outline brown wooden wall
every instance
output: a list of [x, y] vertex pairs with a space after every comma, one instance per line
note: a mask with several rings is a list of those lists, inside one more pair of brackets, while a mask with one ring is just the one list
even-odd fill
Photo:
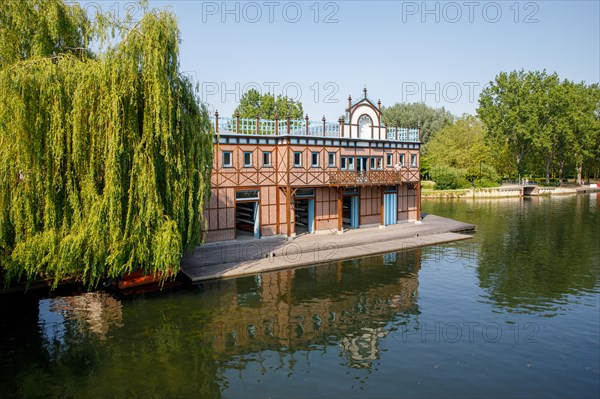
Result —
[[[227, 144], [215, 145], [215, 152], [211, 182], [213, 187], [230, 187], [276, 185], [277, 181], [280, 186], [288, 185], [295, 187], [324, 185], [328, 183], [327, 171], [339, 170], [341, 156], [383, 156], [383, 170], [391, 170], [393, 167], [387, 167], [385, 158], [387, 153], [393, 153], [393, 164], [398, 162], [400, 153], [405, 153], [405, 167], [409, 167], [411, 154], [416, 154], [419, 163], [419, 150], [387, 149], [379, 149], [355, 147], [345, 147], [294, 145], [259, 145], [239, 144], [235, 145]], [[223, 168], [223, 150], [232, 152], [232, 167]], [[253, 167], [244, 167], [243, 157], [246, 150], [253, 153]], [[271, 151], [271, 167], [262, 167], [262, 151]], [[293, 167], [293, 152], [302, 152], [302, 167]], [[336, 168], [328, 168], [327, 160], [329, 151], [336, 153]], [[319, 152], [319, 167], [311, 167], [312, 152]], [[418, 170], [414, 168], [412, 175], [418, 175]]]
[[360, 195], [360, 219], [359, 224], [363, 225], [380, 224], [380, 213], [382, 200], [381, 193], [381, 188], [378, 186], [367, 186], [361, 188]]
[[338, 194], [336, 189], [327, 187], [316, 188], [316, 194], [315, 203], [316, 207], [315, 216], [315, 230], [326, 230], [337, 229], [338, 225], [337, 204], [337, 200]]
[[398, 222], [412, 220], [416, 219], [417, 206], [416, 199], [417, 191], [413, 188], [411, 184], [403, 184], [399, 186], [398, 193]]

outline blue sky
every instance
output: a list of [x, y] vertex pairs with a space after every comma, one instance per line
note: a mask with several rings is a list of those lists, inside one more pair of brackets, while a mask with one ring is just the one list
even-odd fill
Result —
[[[444, 107], [456, 115], [475, 112], [480, 90], [501, 71], [519, 69], [556, 71], [561, 78], [591, 83], [600, 81], [600, 1], [459, 1], [455, 2], [389, 1], [312, 1], [150, 1], [150, 7], [171, 7], [179, 19], [181, 32], [181, 69], [192, 76], [200, 85], [202, 99], [223, 115], [230, 115], [245, 88], [254, 87], [300, 99], [311, 119], [319, 119], [324, 115], [330, 120], [336, 120], [344, 111], [348, 95], [358, 96], [366, 84], [371, 97], [389, 106], [396, 102], [424, 102], [431, 106]], [[132, 6], [129, 2], [113, 3], [115, 7]]]

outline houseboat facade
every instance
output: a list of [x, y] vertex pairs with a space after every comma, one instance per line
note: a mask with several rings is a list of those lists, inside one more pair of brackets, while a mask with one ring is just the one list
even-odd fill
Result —
[[383, 124], [380, 100], [376, 103], [368, 99], [366, 87], [359, 99], [354, 101], [349, 97], [345, 115], [335, 123], [327, 122], [324, 116], [321, 121], [293, 120], [288, 117], [276, 117], [272, 120], [233, 118], [219, 118], [218, 111], [213, 118], [215, 134], [213, 168], [211, 178], [211, 198], [204, 211], [205, 225], [204, 237], [205, 243], [253, 236], [257, 238], [278, 235], [292, 236], [308, 233], [341, 233], [347, 229], [378, 225], [383, 227], [391, 224], [420, 221], [420, 176], [419, 172], [420, 142], [418, 129], [388, 127]]

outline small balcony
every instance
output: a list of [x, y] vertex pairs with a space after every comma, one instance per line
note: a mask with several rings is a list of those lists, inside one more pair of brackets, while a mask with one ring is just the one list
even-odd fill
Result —
[[398, 171], [394, 170], [390, 171], [385, 170], [377, 171], [332, 171], [328, 172], [328, 184], [331, 186], [353, 186], [376, 185], [396, 185], [402, 183], [418, 181], [418, 169], [415, 168]]

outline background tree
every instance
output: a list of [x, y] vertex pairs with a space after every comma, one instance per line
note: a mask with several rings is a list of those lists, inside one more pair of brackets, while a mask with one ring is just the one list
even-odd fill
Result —
[[598, 169], [597, 162], [599, 128], [598, 123], [600, 114], [599, 109], [598, 85], [575, 84], [566, 80], [561, 82], [556, 74], [549, 75], [544, 71], [525, 72], [521, 70], [508, 73], [502, 72], [496, 78], [481, 94], [477, 113], [486, 126], [491, 145], [508, 153], [513, 160], [514, 171], [520, 178], [526, 172], [533, 174], [544, 174], [547, 184], [557, 168], [560, 180], [568, 167], [577, 172], [577, 183], [581, 184], [581, 175], [584, 167], [589, 171]]
[[397, 103], [392, 106], [383, 108], [383, 120], [389, 126], [398, 127], [421, 128], [421, 141], [426, 144], [432, 135], [438, 131], [454, 122], [454, 116], [443, 108], [432, 108], [423, 103]]
[[276, 97], [272, 94], [268, 93], [262, 94], [255, 89], [251, 89], [242, 95], [240, 102], [234, 111], [234, 116], [239, 112], [240, 118], [254, 118], [258, 115], [262, 119], [274, 119], [276, 114], [283, 119], [289, 115], [292, 119], [299, 119], [303, 118], [303, 108], [301, 102], [280, 95]]
[[458, 188], [470, 185], [470, 181], [474, 182], [479, 186], [492, 186], [498, 183], [499, 178], [494, 166], [494, 156], [485, 141], [484, 126], [479, 119], [470, 115], [464, 115], [454, 124], [446, 127], [437, 132], [423, 148], [423, 160], [431, 166], [431, 178], [437, 182], [437, 188]]
[[[57, 283], [66, 278], [79, 280], [92, 287], [103, 277], [115, 277], [137, 269], [166, 278], [177, 273], [182, 252], [200, 242], [202, 208], [208, 194], [212, 159], [212, 133], [207, 112], [200, 104], [190, 81], [180, 74], [178, 57], [180, 37], [175, 16], [165, 11], [150, 11], [131, 29], [121, 22], [97, 14], [95, 24], [90, 23], [77, 5], [67, 5], [59, 0], [42, 1], [26, 0], [1, 8], [2, 28], [3, 41], [0, 74], [0, 158], [4, 160], [0, 165], [0, 267], [7, 282], [18, 280], [24, 275], [30, 280], [44, 278]], [[103, 40], [112, 37], [120, 40], [96, 54], [86, 49], [71, 51], [70, 46], [90, 45], [93, 37]], [[47, 27], [48, 34], [37, 32], [36, 26]]]
[[523, 174], [523, 159], [533, 147], [534, 137], [538, 128], [537, 100], [540, 78], [539, 74], [521, 71], [503, 72], [481, 92], [477, 114], [486, 126], [489, 137], [498, 144], [505, 143], [515, 162], [516, 172], [519, 177]]

